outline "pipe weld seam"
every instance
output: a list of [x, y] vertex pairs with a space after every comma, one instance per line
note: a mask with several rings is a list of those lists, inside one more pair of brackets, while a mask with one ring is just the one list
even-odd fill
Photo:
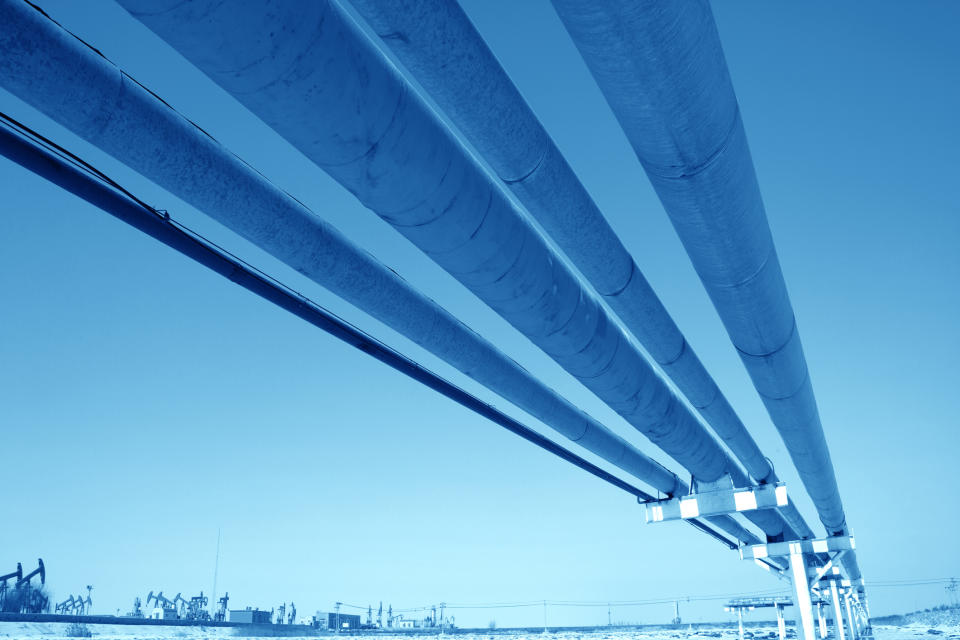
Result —
[[543, 165], [552, 142], [548, 145], [545, 145], [535, 165], [526, 173], [516, 178], [508, 178], [500, 175], [500, 178], [505, 184], [510, 185], [518, 184], [523, 182], [529, 178]]
[[365, 151], [353, 157], [341, 162], [322, 162], [312, 158], [310, 159], [323, 169], [342, 167], [352, 164], [369, 156], [377, 149], [380, 143], [393, 129], [398, 120], [402, 105], [409, 90], [404, 82], [401, 85], [390, 121], [379, 136], [370, 145]]
[[717, 148], [702, 162], [693, 166], [678, 166], [679, 174], [665, 172], [666, 167], [658, 167], [647, 162], [642, 157], [640, 160], [646, 171], [661, 179], [675, 181], [680, 181], [697, 176], [714, 164], [727, 148], [734, 135], [741, 117], [740, 109], [737, 103], [732, 122]]
[[781, 402], [789, 400], [797, 396], [810, 379], [810, 375], [809, 368], [807, 368], [804, 377], [798, 387], [794, 391], [787, 395], [783, 396], [773, 396], [760, 393], [761, 397], [768, 400]]
[[[616, 297], [625, 291], [632, 281], [634, 277], [635, 273], [639, 273], [639, 268], [631, 257], [630, 262], [630, 272], [622, 286], [615, 289], [608, 293], [597, 291], [605, 298], [609, 297], [611, 298]], [[625, 251], [626, 248], [620, 247]]]
[[751, 358], [768, 358], [777, 354], [784, 350], [790, 343], [798, 331], [797, 323], [795, 314], [793, 314], [791, 328], [790, 332], [782, 344], [775, 348], [767, 352], [756, 354], [748, 352], [740, 348], [735, 342], [734, 345], [738, 353], [741, 357], [745, 356]]
[[719, 289], [736, 289], [748, 284], [757, 278], [764, 270], [772, 258], [776, 257], [776, 251], [773, 242], [771, 241], [766, 255], [760, 262], [757, 268], [749, 274], [736, 282], [714, 282], [709, 280], [707, 276], [702, 276], [704, 283], [711, 287]]

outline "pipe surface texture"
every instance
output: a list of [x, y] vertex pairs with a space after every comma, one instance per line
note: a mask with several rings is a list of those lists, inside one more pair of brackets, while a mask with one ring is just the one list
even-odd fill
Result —
[[[667, 495], [686, 492], [686, 483], [563, 398], [485, 340], [286, 193], [281, 190], [100, 55], [25, 2], [18, 0], [0, 0], [0, 85], [64, 126], [264, 249], [319, 284], [401, 333], [581, 446]], [[752, 536], [730, 518], [724, 529], [735, 536]]]
[[552, 0], [557, 11], [626, 134], [660, 198], [790, 454], [829, 534], [846, 532], [846, 522], [836, 478], [819, 415], [797, 327], [766, 216], [735, 95], [710, 7], [706, 0], [633, 2], [628, 0]]
[[[699, 480], [715, 483], [729, 473], [742, 483], [747, 479], [734, 461], [656, 373], [638, 349], [510, 201], [504, 192], [345, 11], [331, 1], [279, 1], [235, 4], [206, 0], [188, 2], [123, 0], [119, 3], [165, 40], [443, 267]], [[772, 511], [759, 511], [746, 516], [772, 537], [782, 533], [786, 524]]]
[[[488, 163], [503, 182], [550, 235], [653, 358], [758, 482], [778, 482], [772, 467], [672, 319], [639, 268], [554, 143], [459, 4], [445, 0], [349, 0], [354, 7]], [[813, 537], [812, 531], [792, 503], [779, 511], [800, 537]]]
[[[653, 500], [653, 496], [600, 468], [446, 380], [252, 267], [227, 253], [174, 221], [170, 216], [147, 205], [85, 162], [51, 141], [0, 113], [0, 154], [84, 200], [205, 267], [366, 354], [541, 448], [642, 500]], [[738, 546], [698, 520], [691, 519], [685, 521], [734, 550]]]

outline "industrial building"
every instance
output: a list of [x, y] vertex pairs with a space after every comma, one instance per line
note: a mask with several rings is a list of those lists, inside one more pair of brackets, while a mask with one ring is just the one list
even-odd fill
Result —
[[318, 628], [333, 630], [337, 629], [344, 630], [353, 630], [361, 628], [361, 616], [357, 615], [334, 612], [325, 612], [317, 611], [315, 618], [315, 623]]
[[241, 610], [231, 610], [229, 617], [230, 622], [250, 624], [271, 624], [272, 620], [272, 612], [256, 609], [248, 608]]

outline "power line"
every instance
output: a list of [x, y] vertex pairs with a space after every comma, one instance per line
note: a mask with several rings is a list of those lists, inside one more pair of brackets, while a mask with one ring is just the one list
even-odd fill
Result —
[[[624, 607], [647, 606], [671, 603], [678, 600], [688, 602], [693, 602], [723, 600], [740, 597], [760, 597], [787, 594], [788, 590], [778, 589], [752, 592], [678, 596], [639, 600], [611, 600], [597, 601], [575, 600], [541, 600], [506, 602], [478, 603], [447, 603], [446, 608], [451, 609], [501, 609], [539, 607], [545, 605], [555, 607]], [[394, 610], [405, 613], [431, 610], [434, 605], [426, 605]]]

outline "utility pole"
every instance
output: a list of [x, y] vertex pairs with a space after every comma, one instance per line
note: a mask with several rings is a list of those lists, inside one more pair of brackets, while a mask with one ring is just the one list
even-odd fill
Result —
[[951, 578], [950, 582], [946, 588], [946, 590], [950, 596], [951, 603], [953, 607], [958, 607], [958, 590], [960, 590], [960, 584], [956, 578]]
[[544, 621], [544, 632], [542, 633], [546, 634], [547, 632], [547, 604], [546, 600], [543, 601]]
[[336, 632], [339, 633], [340, 631], [340, 608], [342, 604], [341, 602], [335, 602], [336, 620], [336, 625], [337, 629]]
[[612, 627], [611, 607], [609, 601], [608, 604], [608, 626]]

